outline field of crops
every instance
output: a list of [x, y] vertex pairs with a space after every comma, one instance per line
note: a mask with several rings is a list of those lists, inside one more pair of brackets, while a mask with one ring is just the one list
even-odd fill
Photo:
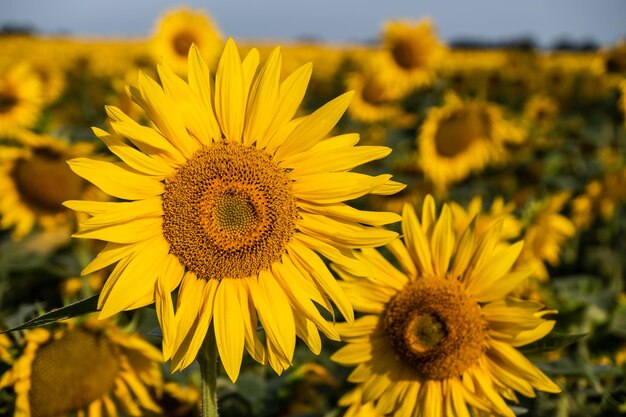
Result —
[[437, 38], [436, 23], [427, 19], [387, 21], [376, 44], [340, 44], [289, 41], [272, 43], [228, 38], [204, 12], [182, 9], [165, 14], [151, 38], [120, 40], [10, 34], [0, 35], [0, 330], [19, 329], [0, 334], [0, 417], [200, 416], [312, 417], [511, 416], [615, 416], [626, 412], [626, 42], [594, 50], [572, 51], [525, 48], [453, 48]]

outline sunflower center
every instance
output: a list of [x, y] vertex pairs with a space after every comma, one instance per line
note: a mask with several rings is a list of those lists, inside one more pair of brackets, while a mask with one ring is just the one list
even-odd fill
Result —
[[23, 200], [34, 209], [50, 213], [56, 213], [66, 211], [62, 204], [66, 200], [79, 198], [85, 182], [79, 177], [73, 174], [66, 162], [62, 154], [52, 149], [42, 147], [34, 149], [30, 157], [17, 160], [12, 171], [12, 176], [18, 192]]
[[174, 37], [173, 42], [174, 50], [178, 55], [186, 57], [192, 44], [196, 42], [195, 38], [191, 33], [187, 32], [181, 32]]
[[9, 92], [5, 91], [0, 91], [0, 113], [6, 113], [12, 110], [18, 103], [18, 98], [13, 94]]
[[273, 162], [268, 154], [255, 148], [232, 143], [220, 143], [201, 149], [167, 180], [163, 197], [163, 233], [170, 246], [170, 250], [188, 270], [205, 279], [241, 278], [256, 275], [281, 257], [287, 244], [294, 232], [298, 215], [295, 198], [292, 193], [291, 183], [285, 172]]
[[423, 67], [426, 63], [426, 58], [418, 43], [413, 40], [407, 40], [400, 40], [393, 45], [391, 49], [391, 53], [397, 65], [406, 70], [409, 70]]
[[478, 140], [489, 137], [490, 125], [488, 115], [479, 109], [469, 108], [456, 111], [448, 117], [441, 121], [435, 136], [435, 143], [438, 154], [450, 158], [455, 156], [463, 152], [470, 147], [471, 144]]
[[386, 98], [385, 89], [378, 81], [373, 78], [370, 78], [365, 80], [362, 92], [362, 96], [363, 100], [374, 105], [378, 104], [382, 104], [388, 101]]
[[71, 413], [80, 410], [104, 395], [112, 388], [119, 369], [119, 363], [116, 350], [105, 335], [78, 330], [71, 330], [60, 338], [45, 345], [38, 350], [32, 364], [31, 383], [29, 394], [29, 401], [31, 409], [31, 417], [54, 417]]
[[458, 281], [441, 278], [421, 278], [409, 284], [390, 301], [384, 314], [383, 321], [384, 330], [393, 348], [402, 360], [423, 378], [441, 380], [460, 375], [467, 369], [476, 363], [486, 350], [486, 334], [479, 304], [469, 296]]

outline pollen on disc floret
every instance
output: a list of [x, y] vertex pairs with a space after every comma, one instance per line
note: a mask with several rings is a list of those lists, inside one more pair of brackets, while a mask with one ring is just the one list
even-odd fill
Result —
[[241, 278], [255, 275], [260, 271], [267, 268], [282, 256], [286, 246], [294, 232], [298, 214], [295, 198], [292, 193], [291, 182], [286, 173], [264, 151], [235, 143], [221, 142], [209, 147], [203, 147], [172, 176], [167, 180], [163, 197], [163, 232], [172, 252], [188, 270], [205, 279]]

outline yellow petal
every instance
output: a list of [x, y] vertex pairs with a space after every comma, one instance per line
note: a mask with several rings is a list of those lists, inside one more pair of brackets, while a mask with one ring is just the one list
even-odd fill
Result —
[[221, 137], [221, 130], [213, 112], [210, 72], [197, 46], [193, 44], [190, 49], [188, 59], [188, 73], [189, 85], [199, 96], [203, 104], [203, 114], [209, 127], [210, 137], [214, 140], [219, 140]]
[[353, 168], [374, 160], [380, 159], [386, 156], [391, 152], [390, 148], [379, 146], [359, 146], [357, 147], [350, 147], [328, 150], [312, 150], [305, 152], [296, 154], [283, 160], [280, 165], [285, 168], [292, 169], [290, 176], [295, 178], [318, 173], [347, 171]]
[[404, 236], [406, 247], [420, 273], [425, 276], [433, 276], [434, 274], [430, 249], [426, 236], [412, 206], [405, 204], [403, 211], [402, 231]]
[[217, 118], [219, 121], [226, 140], [241, 143], [244, 124], [246, 102], [248, 93], [245, 83], [241, 60], [234, 41], [230, 37], [226, 44], [217, 68], [215, 90], [215, 107]]
[[444, 205], [440, 216], [434, 227], [431, 239], [431, 251], [433, 258], [434, 271], [437, 276], [444, 276], [447, 272], [448, 268], [455, 245], [455, 239], [454, 232], [452, 228], [452, 218], [450, 210], [448, 206]]
[[331, 204], [345, 201], [355, 199], [369, 193], [374, 189], [388, 180], [391, 176], [387, 174], [382, 174], [375, 177], [363, 174], [351, 172], [338, 172], [334, 173], [324, 173], [314, 174], [298, 178], [293, 184], [293, 192], [295, 196], [301, 199], [314, 201], [318, 203]]
[[[309, 63], [300, 67], [290, 75], [281, 83], [280, 88], [279, 103], [272, 121], [266, 132], [268, 140], [278, 131], [278, 129], [292, 119], [301, 103], [308, 85], [312, 71], [312, 65]], [[258, 146], [262, 148], [269, 142], [263, 140]]]
[[275, 48], [271, 54], [256, 80], [251, 91], [246, 116], [246, 125], [244, 129], [244, 144], [250, 145], [257, 141], [257, 147], [263, 148], [268, 139], [266, 135], [267, 130], [277, 110], [279, 94], [279, 88], [281, 69], [281, 59], [280, 48]]
[[299, 208], [311, 213], [319, 214], [332, 217], [336, 219], [359, 223], [367, 225], [380, 226], [400, 221], [402, 217], [395, 213], [389, 212], [367, 211], [356, 209], [343, 203], [327, 204], [317, 204], [305, 201], [298, 202]]
[[298, 125], [277, 150], [275, 155], [276, 161], [281, 161], [291, 155], [308, 150], [330, 133], [348, 107], [354, 94], [353, 92], [347, 92], [327, 103], [306, 118], [303, 122]]
[[242, 358], [245, 340], [245, 336], [241, 303], [248, 300], [241, 300], [237, 279], [223, 279], [220, 283], [215, 297], [214, 314], [214, 324], [217, 346], [222, 363], [231, 381], [235, 382], [239, 374]]
[[112, 153], [116, 155], [125, 163], [130, 167], [145, 174], [154, 176], [162, 179], [167, 176], [173, 171], [172, 167], [167, 164], [162, 160], [153, 158], [131, 147], [118, 137], [112, 136], [109, 133], [97, 128], [92, 128], [93, 132], [102, 140]]
[[388, 243], [397, 237], [397, 233], [386, 229], [364, 226], [357, 223], [352, 223], [334, 220], [324, 216], [302, 212], [298, 227], [302, 232], [329, 243], [343, 246], [348, 248], [371, 247], [381, 246]]
[[103, 161], [94, 160], [86, 158], [76, 158], [68, 161], [70, 168], [77, 174], [93, 184], [109, 195], [123, 199], [130, 200], [136, 200], [148, 198], [158, 195], [161, 195], [164, 191], [163, 183], [153, 178], [130, 171], [121, 165]]

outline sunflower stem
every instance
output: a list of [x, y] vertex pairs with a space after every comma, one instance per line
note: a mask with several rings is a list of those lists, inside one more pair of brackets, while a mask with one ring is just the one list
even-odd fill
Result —
[[202, 417], [218, 417], [217, 398], [217, 350], [214, 332], [211, 325], [208, 331], [203, 344], [198, 354], [197, 359], [200, 365], [201, 373], [201, 385], [202, 413]]

